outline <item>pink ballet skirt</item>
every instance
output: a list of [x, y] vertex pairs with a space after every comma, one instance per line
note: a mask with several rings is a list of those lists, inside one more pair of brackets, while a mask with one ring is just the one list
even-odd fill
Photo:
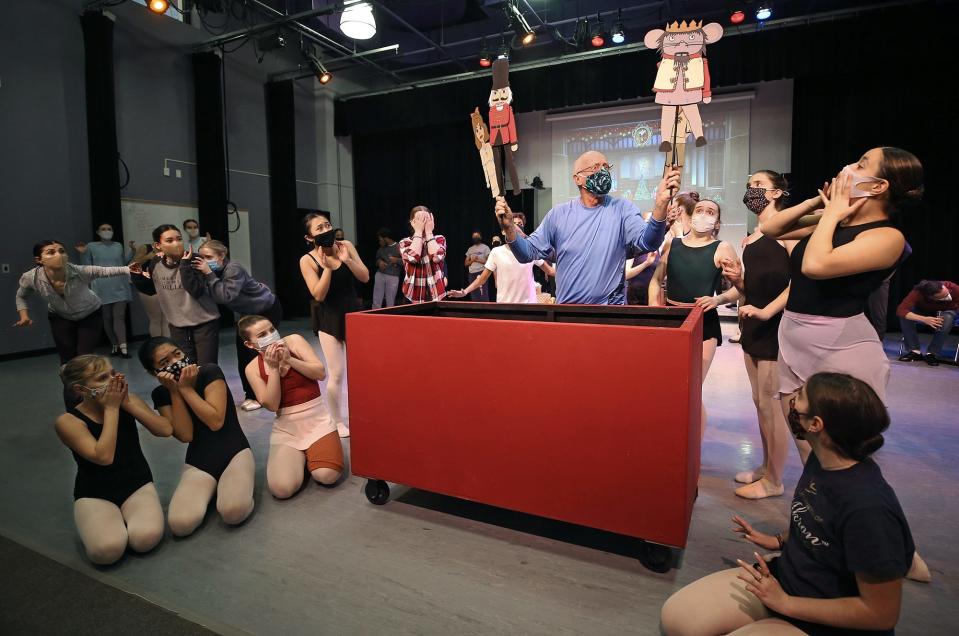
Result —
[[869, 384], [885, 405], [886, 401], [886, 388], [890, 373], [890, 364], [875, 330], [864, 314], [841, 318], [811, 315], [787, 311], [783, 315], [778, 332], [779, 344], [778, 366], [779, 394], [786, 395], [795, 392], [811, 376], [819, 372], [836, 372], [848, 374]]

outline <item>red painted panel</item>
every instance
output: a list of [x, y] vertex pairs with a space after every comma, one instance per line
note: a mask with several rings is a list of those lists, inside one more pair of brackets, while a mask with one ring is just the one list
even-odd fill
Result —
[[[352, 470], [355, 474], [684, 548], [699, 474], [700, 422], [701, 311], [695, 308], [678, 328], [403, 315], [382, 311], [349, 314], [347, 320]], [[536, 378], [537, 391], [518, 392], [516, 379]], [[454, 303], [457, 309], [482, 313], [483, 304]], [[626, 309], [640, 316], [654, 311], [638, 307]], [[538, 306], [547, 320], [548, 306]], [[597, 309], [596, 321], [605, 319]]]

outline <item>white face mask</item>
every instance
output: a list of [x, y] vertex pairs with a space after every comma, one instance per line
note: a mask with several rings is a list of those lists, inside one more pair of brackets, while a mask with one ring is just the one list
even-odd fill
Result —
[[278, 342], [282, 340], [282, 338], [278, 331], [274, 330], [274, 331], [263, 337], [257, 338], [256, 342], [258, 350], [262, 351], [272, 344]]
[[112, 240], [114, 233], [112, 230], [102, 230], [98, 232], [98, 235], [102, 240], [107, 241]]
[[692, 215], [691, 224], [692, 229], [699, 233], [707, 233], [712, 232], [715, 228], [717, 220], [716, 217], [701, 213]]
[[849, 192], [850, 199], [876, 196], [874, 193], [860, 189], [858, 185], [877, 182], [881, 182], [884, 180], [879, 178], [870, 176], [861, 176], [855, 172], [855, 164], [851, 164], [844, 167], [841, 173], [841, 177], [851, 177], [851, 182]]
[[192, 229], [187, 229], [186, 231], [188, 235], [191, 239], [197, 238], [199, 234], [199, 230], [195, 228], [190, 228]]
[[952, 298], [951, 293], [946, 293], [948, 294], [944, 297], [939, 299], [940, 302], [951, 302]]

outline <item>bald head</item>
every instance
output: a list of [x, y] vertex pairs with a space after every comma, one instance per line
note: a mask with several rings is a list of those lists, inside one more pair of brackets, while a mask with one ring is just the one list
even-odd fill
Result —
[[604, 155], [597, 151], [587, 151], [577, 158], [573, 166], [573, 171], [574, 175], [597, 164], [602, 164], [609, 163]]

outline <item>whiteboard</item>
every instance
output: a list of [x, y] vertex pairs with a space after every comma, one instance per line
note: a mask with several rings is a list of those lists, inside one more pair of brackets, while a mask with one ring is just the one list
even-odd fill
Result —
[[[183, 223], [188, 219], [198, 219], [198, 208], [194, 205], [125, 198], [121, 198], [122, 232], [125, 241], [132, 240], [139, 244], [153, 245], [152, 230], [160, 225], [171, 224], [182, 230]], [[230, 230], [229, 241], [230, 259], [242, 265], [252, 273], [251, 264], [251, 249], [249, 235], [249, 210], [238, 210], [239, 224], [237, 229], [237, 216], [230, 215], [227, 222]]]

